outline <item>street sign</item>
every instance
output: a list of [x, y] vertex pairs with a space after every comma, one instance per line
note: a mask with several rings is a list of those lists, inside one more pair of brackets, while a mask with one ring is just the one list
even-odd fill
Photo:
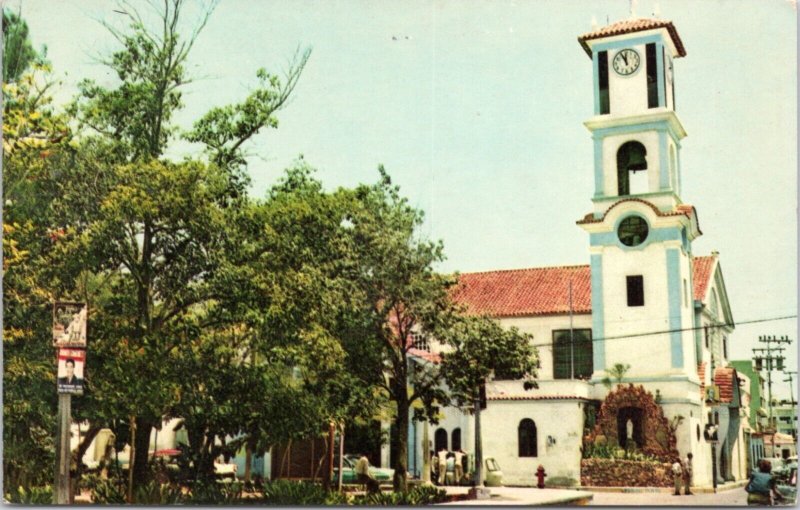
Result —
[[715, 444], [719, 442], [718, 435], [718, 425], [708, 424], [705, 425], [704, 436], [705, 440], [710, 443]]
[[87, 337], [86, 333], [87, 329], [88, 307], [85, 303], [63, 302], [55, 302], [53, 305], [53, 326], [52, 330], [53, 342], [54, 347], [75, 347], [86, 348]]

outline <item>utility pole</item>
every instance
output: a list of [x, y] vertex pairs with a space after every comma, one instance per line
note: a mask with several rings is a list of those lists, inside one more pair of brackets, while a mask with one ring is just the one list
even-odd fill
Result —
[[58, 427], [59, 433], [58, 466], [56, 477], [57, 481], [55, 494], [56, 504], [61, 505], [69, 504], [70, 486], [70, 449], [71, 405], [71, 394], [58, 394], [58, 405], [59, 423]]
[[790, 400], [792, 412], [791, 417], [792, 434], [795, 440], [797, 439], [796, 414], [796, 404], [795, 399], [793, 393], [793, 375], [797, 375], [797, 371], [786, 371], [785, 373], [788, 377], [788, 379], [784, 379], [784, 382], [789, 382], [790, 394]]
[[[772, 383], [771, 372], [774, 370], [782, 371], [785, 358], [782, 353], [785, 349], [782, 347], [773, 347], [772, 344], [788, 344], [793, 341], [786, 336], [779, 337], [771, 336], [759, 336], [759, 342], [766, 343], [767, 348], [752, 348], [757, 371], [766, 370], [768, 375], [768, 395], [769, 417], [769, 427], [774, 429], [773, 422], [772, 389]], [[778, 355], [773, 355], [773, 353], [778, 353]], [[762, 364], [765, 360], [766, 365]]]

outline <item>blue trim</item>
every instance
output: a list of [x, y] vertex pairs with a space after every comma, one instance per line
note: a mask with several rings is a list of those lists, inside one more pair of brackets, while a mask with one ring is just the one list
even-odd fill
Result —
[[670, 330], [671, 364], [672, 368], [682, 368], [684, 364], [682, 346], [682, 336], [680, 331], [681, 325], [681, 283], [679, 261], [679, 251], [676, 249], [668, 249], [666, 252], [668, 291], [669, 309], [669, 326]]
[[676, 194], [680, 194], [682, 187], [682, 174], [681, 170], [680, 149], [680, 145], [677, 146], [676, 155], [677, 162], [676, 167], [677, 175], [678, 189], [674, 190]]
[[681, 241], [681, 234], [680, 229], [676, 227], [658, 228], [654, 229], [645, 216], [639, 213], [635, 213], [635, 215], [642, 217], [648, 224], [649, 233], [647, 237], [643, 243], [637, 246], [628, 246], [621, 243], [618, 238], [617, 233], [621, 221], [634, 214], [624, 214], [617, 219], [611, 232], [593, 233], [590, 234], [590, 246], [615, 246], [625, 251], [633, 251], [642, 250], [647, 247], [650, 243], [656, 242], [677, 241]]
[[660, 167], [659, 178], [660, 176], [659, 187], [661, 191], [671, 190], [668, 159], [667, 136], [666, 131], [659, 131], [659, 161]]
[[664, 66], [663, 57], [664, 53], [663, 46], [663, 42], [660, 40], [655, 43], [656, 54], [657, 80], [658, 101], [658, 105], [662, 107], [666, 106], [666, 96], [664, 88], [665, 83], [664, 72]]
[[600, 198], [604, 196], [604, 175], [603, 162], [602, 139], [598, 138], [594, 138], [594, 167], [595, 189], [594, 198]]
[[673, 138], [677, 136], [673, 131], [668, 120], [662, 120], [660, 121], [656, 121], [627, 125], [593, 129], [593, 136], [602, 138], [604, 137], [623, 134], [640, 133], [646, 131], [668, 131]]
[[597, 52], [593, 52], [592, 57], [593, 74], [594, 94], [594, 115], [600, 115], [600, 105], [599, 82], [599, 58]]
[[638, 45], [643, 45], [649, 43], [662, 43], [663, 39], [662, 34], [652, 34], [654, 35], [643, 36], [621, 40], [603, 42], [599, 42], [592, 45], [592, 52], [594, 56], [598, 51], [628, 48]]
[[602, 255], [598, 254], [594, 254], [590, 255], [591, 273], [592, 327], [592, 337], [594, 341], [592, 346], [593, 356], [593, 371], [597, 372], [605, 370], [605, 354], [604, 350], [605, 344], [603, 294]]

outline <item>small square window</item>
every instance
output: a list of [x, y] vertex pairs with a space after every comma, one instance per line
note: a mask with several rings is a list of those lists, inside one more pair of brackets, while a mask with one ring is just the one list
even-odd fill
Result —
[[626, 276], [627, 284], [627, 306], [644, 306], [643, 276], [640, 275]]

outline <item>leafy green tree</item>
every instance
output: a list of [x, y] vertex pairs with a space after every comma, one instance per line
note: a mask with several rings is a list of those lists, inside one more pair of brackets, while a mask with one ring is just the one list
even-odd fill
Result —
[[615, 363], [610, 369], [606, 369], [605, 371], [607, 375], [601, 381], [606, 388], [611, 389], [614, 381], [618, 384], [621, 384], [626, 374], [631, 368], [629, 364]]
[[15, 13], [10, 9], [4, 6], [3, 11], [3, 83], [9, 83], [18, 81], [26, 71], [35, 63], [41, 63], [46, 49], [42, 49], [41, 54], [34, 49], [29, 37], [29, 29], [27, 23], [20, 17], [19, 13]]
[[[14, 83], [3, 83], [3, 293], [4, 297], [3, 338], [4, 370], [3, 374], [4, 440], [3, 470], [5, 486], [14, 488], [41, 485], [51, 480], [55, 451], [54, 445], [56, 408], [55, 377], [50, 332], [52, 322], [50, 303], [54, 295], [52, 268], [60, 262], [54, 255], [54, 245], [63, 232], [51, 227], [54, 213], [50, 205], [55, 192], [50, 184], [63, 165], [68, 163], [73, 154], [67, 120], [52, 109], [49, 91], [52, 84], [47, 64], [29, 59], [15, 68]], [[13, 21], [3, 27], [9, 30], [17, 29], [25, 23], [12, 15]]]
[[397, 456], [393, 460], [395, 490], [406, 491], [408, 439], [408, 426], [413, 406], [419, 404], [415, 414], [435, 421], [436, 403], [446, 401], [446, 396], [439, 383], [438, 369], [422, 364], [420, 371], [412, 368], [413, 348], [412, 334], [433, 330], [453, 309], [447, 292], [452, 280], [435, 272], [434, 265], [443, 259], [442, 243], [421, 240], [417, 230], [423, 219], [422, 212], [411, 207], [381, 166], [379, 182], [372, 186], [362, 185], [351, 191], [341, 191], [353, 204], [346, 222], [349, 232], [352, 267], [349, 272], [357, 305], [344, 322], [349, 330], [350, 341], [346, 344], [352, 354], [358, 356], [361, 367], [357, 373], [367, 386], [379, 386], [392, 405]]
[[450, 322], [436, 332], [437, 339], [452, 348], [442, 354], [442, 375], [448, 386], [456, 403], [471, 409], [475, 418], [475, 426], [476, 484], [482, 485], [482, 453], [480, 425], [480, 389], [492, 378], [501, 379], [522, 380], [525, 390], [537, 387], [536, 382], [537, 353], [532, 344], [532, 335], [520, 332], [516, 327], [506, 329], [488, 316], [454, 316]]

